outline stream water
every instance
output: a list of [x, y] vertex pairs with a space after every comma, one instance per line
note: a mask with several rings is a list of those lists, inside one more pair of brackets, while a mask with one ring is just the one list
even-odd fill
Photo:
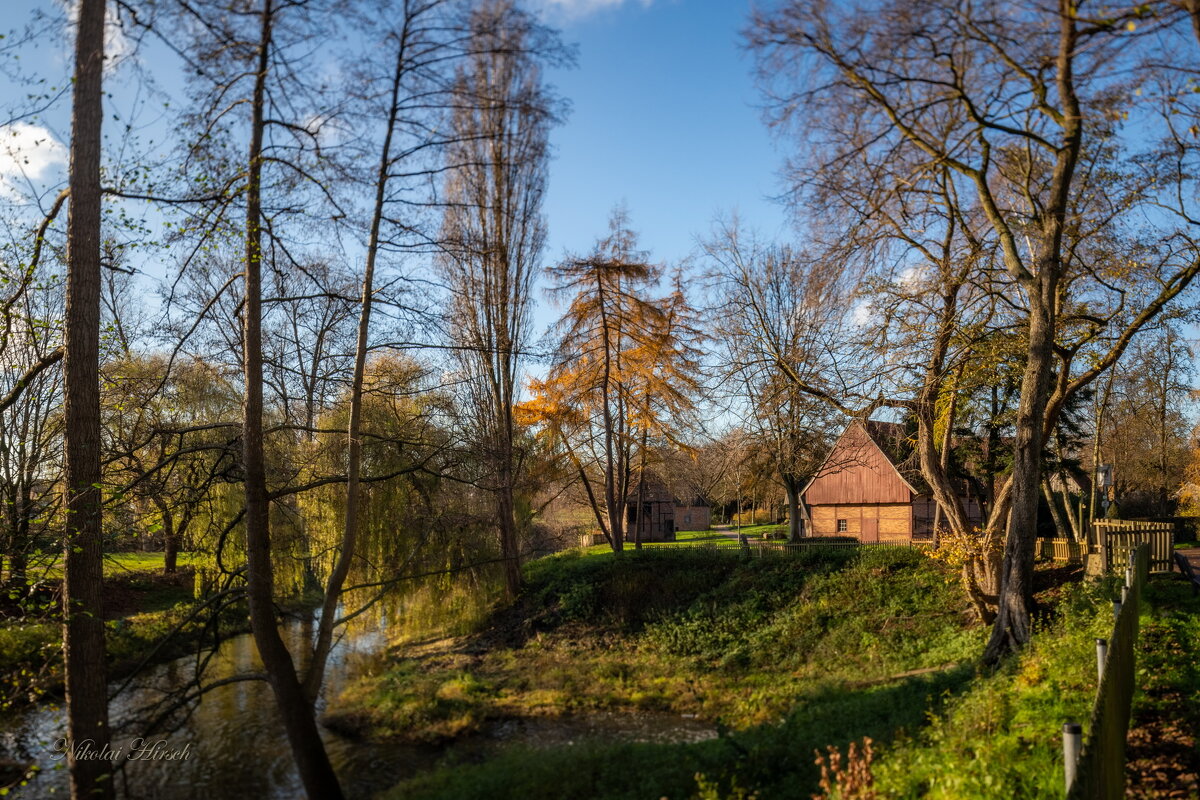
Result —
[[[141, 708], [193, 681], [196, 662], [194, 655], [154, 667], [112, 701], [109, 712], [116, 732], [114, 746], [128, 759], [117, 781], [124, 797], [145, 800], [200, 798], [207, 800], [265, 800], [303, 797], [269, 685], [261, 681], [227, 683], [204, 694], [182, 727], [168, 734], [145, 736], [129, 727]], [[511, 720], [492, 724], [479, 733], [440, 747], [403, 745], [356, 740], [322, 729], [328, 752], [349, 798], [368, 798], [407, 777], [432, 768], [447, 757], [480, 762], [512, 745], [539, 747], [567, 745], [586, 739], [638, 741], [695, 741], [716, 736], [711, 725], [671, 715], [643, 714], [605, 714], [582, 717]], [[29, 785], [14, 792], [16, 798], [68, 797], [65, 762], [54, 747], [66, 734], [62, 709], [47, 702], [0, 721], [0, 756], [38, 765], [43, 769]], [[331, 654], [324, 690], [317, 712], [350, 681], [381, 666], [386, 639], [378, 630], [357, 631], [343, 637]], [[207, 683], [261, 670], [256, 649], [249, 634], [226, 639], [213, 654], [204, 675]], [[289, 622], [282, 630], [294, 654], [312, 634], [312, 622]], [[132, 759], [140, 737], [142, 750]]]

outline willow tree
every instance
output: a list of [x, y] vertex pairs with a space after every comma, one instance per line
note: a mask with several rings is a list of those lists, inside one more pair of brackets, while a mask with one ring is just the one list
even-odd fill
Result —
[[650, 434], [666, 432], [668, 420], [689, 406], [696, 365], [685, 333], [691, 328], [679, 315], [683, 307], [676, 295], [656, 299], [650, 294], [661, 272], [638, 247], [624, 211], [616, 211], [610, 221], [610, 233], [587, 257], [571, 259], [550, 269], [557, 294], [571, 301], [557, 328], [561, 338], [547, 379], [531, 381], [534, 396], [521, 407], [524, 420], [541, 426], [568, 459], [586, 495], [598, 527], [615, 552], [621, 552], [628, 537], [625, 512], [638, 455]]
[[546, 186], [549, 128], [558, 120], [562, 104], [546, 87], [543, 66], [563, 63], [569, 55], [552, 32], [510, 0], [486, 0], [472, 11], [467, 28], [472, 43], [471, 52], [456, 74], [454, 111], [451, 115], [443, 233], [445, 252], [439, 263], [452, 297], [448, 310], [447, 326], [467, 383], [469, 405], [473, 411], [476, 443], [485, 461], [483, 484], [495, 497], [495, 516], [507, 590], [514, 597], [520, 586], [520, 550], [514, 493], [520, 466], [515, 441], [514, 409], [527, 352], [532, 289], [547, 232], [541, 208]]

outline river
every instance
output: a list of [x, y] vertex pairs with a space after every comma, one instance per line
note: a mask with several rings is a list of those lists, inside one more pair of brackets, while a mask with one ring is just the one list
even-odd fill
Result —
[[[204, 694], [182, 727], [168, 734], [146, 736], [130, 727], [137, 710], [193, 682], [197, 657], [193, 655], [153, 667], [111, 702], [110, 713], [116, 733], [114, 744], [128, 758], [141, 738], [139, 758], [127, 760], [117, 780], [124, 797], [139, 800], [174, 800], [178, 798], [202, 798], [206, 800], [291, 800], [303, 795], [268, 684], [258, 680], [221, 685]], [[603, 714], [578, 717], [511, 720], [492, 723], [479, 733], [439, 747], [354, 740], [322, 728], [328, 752], [349, 798], [369, 798], [403, 779], [432, 768], [447, 757], [478, 762], [514, 744], [537, 747], [568, 745], [589, 738], [632, 741], [695, 741], [716, 736], [708, 724], [671, 715], [645, 714]], [[30, 784], [10, 795], [17, 798], [68, 797], [65, 762], [55, 753], [55, 742], [66, 736], [62, 708], [45, 702], [0, 721], [0, 755], [38, 765], [43, 769]], [[383, 665], [386, 639], [378, 629], [360, 629], [343, 637], [333, 650], [317, 712], [349, 682]], [[252, 637], [240, 635], [225, 640], [212, 655], [204, 675], [207, 683], [261, 670]], [[294, 654], [313, 633], [311, 621], [291, 621], [281, 628]], [[173, 753], [181, 757], [170, 761], [164, 756]], [[123, 682], [114, 682], [111, 693]]]

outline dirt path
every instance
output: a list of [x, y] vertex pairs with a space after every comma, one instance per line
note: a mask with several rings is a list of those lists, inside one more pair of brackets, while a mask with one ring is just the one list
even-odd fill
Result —
[[719, 533], [735, 542], [740, 541], [739, 537], [739, 533], [737, 529], [729, 525], [715, 525], [711, 528], [714, 532]]

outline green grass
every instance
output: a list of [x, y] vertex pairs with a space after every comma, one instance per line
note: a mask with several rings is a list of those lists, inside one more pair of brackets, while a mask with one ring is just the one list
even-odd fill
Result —
[[1019, 655], [993, 674], [981, 676], [918, 734], [907, 738], [886, 752], [874, 770], [882, 796], [900, 798], [990, 798], [994, 797], [1057, 798], [1062, 796], [1061, 726], [1067, 721], [1086, 722], [1090, 716], [1096, 684], [1094, 639], [1109, 636], [1112, 628], [1111, 600], [1116, 589], [1111, 579], [1103, 582], [1069, 584], [1059, 601], [1054, 621], [1036, 627], [1033, 642]]
[[[1096, 684], [1094, 639], [1112, 634], [1111, 600], [1117, 589], [1112, 579], [1103, 582], [1069, 585], [1053, 622], [1036, 630], [1033, 644], [995, 674], [979, 678], [916, 736], [910, 737], [885, 753], [875, 772], [881, 796], [900, 798], [1059, 798], [1062, 793], [1061, 725], [1072, 720], [1086, 724], [1090, 717]], [[1133, 708], [1135, 732], [1129, 741], [1145, 740], [1150, 756], [1144, 775], [1133, 780], [1153, 785], [1173, 769], [1158, 790], [1170, 789], [1189, 769], [1194, 797], [1197, 756], [1194, 745], [1200, 722], [1200, 603], [1175, 576], [1158, 576], [1151, 581], [1145, 593], [1138, 652], [1137, 692]], [[1167, 746], [1163, 737], [1184, 730], [1182, 754], [1155, 765], [1154, 754]], [[1139, 738], [1139, 725], [1147, 730]]]
[[[136, 551], [132, 552], [109, 553], [105, 555], [105, 577], [133, 571], [161, 571], [164, 566], [165, 555], [161, 552], [145, 552]], [[185, 552], [177, 553], [177, 566], [181, 568], [198, 563], [203, 563], [204, 557], [201, 553]]]
[[382, 676], [360, 682], [343, 695], [336, 711], [355, 719], [360, 733], [436, 741], [474, 730], [490, 718], [630, 710], [694, 715], [720, 725], [725, 734], [718, 740], [693, 744], [592, 743], [571, 748], [508, 752], [481, 765], [450, 765], [397, 787], [395, 796], [426, 798], [519, 797], [691, 797], [701, 790], [696, 774], [719, 793], [740, 786], [761, 789], [764, 797], [807, 797], [817, 786], [813, 750], [865, 736], [888, 742], [899, 728], [918, 728], [946, 694], [959, 690], [973, 675], [968, 660], [981, 649], [983, 630], [966, 624], [954, 578], [919, 552], [899, 549], [814, 551], [758, 560], [700, 550], [656, 548], [619, 557], [575, 551], [530, 563], [526, 595], [485, 637], [516, 638], [477, 655], [458, 647], [401, 657]]
[[[104, 553], [104, 577], [115, 577], [132, 572], [147, 571], [163, 571], [165, 555], [161, 552], [152, 552], [130, 551], [129, 552]], [[31, 580], [62, 580], [62, 553], [52, 553], [36, 553], [30, 557], [27, 569]], [[180, 568], [203, 562], [203, 554], [188, 552], [180, 552], [177, 556], [177, 564]], [[7, 565], [0, 561], [0, 565], [7, 569]]]
[[676, 542], [728, 541], [730, 538], [721, 532], [710, 529], [699, 531], [680, 531], [676, 533]]
[[[786, 536], [787, 530], [787, 525], [773, 524], [742, 525], [740, 532], [750, 538], [765, 538], [769, 536], [776, 536], [779, 534]], [[735, 524], [729, 528], [730, 532], [737, 533], [738, 530]]]
[[[519, 610], [530, 637], [476, 656], [439, 654], [400, 659], [381, 682], [365, 682], [349, 695], [361, 705], [383, 710], [373, 722], [387, 726], [389, 701], [404, 710], [389, 733], [410, 737], [413, 731], [436, 730], [446, 737], [473, 730], [490, 717], [627, 710], [687, 713], [718, 722], [720, 738], [689, 745], [586, 741], [568, 747], [508, 749], [482, 763], [447, 762], [394, 788], [388, 798], [498, 800], [529, 797], [586, 798], [808, 798], [819, 789], [816, 756], [870, 736], [875, 796], [893, 798], [1059, 798], [1062, 791], [1061, 728], [1064, 721], [1088, 722], [1095, 693], [1094, 639], [1111, 633], [1115, 580], [1067, 583], [1047, 595], [1054, 612], [1037, 623], [1033, 644], [993, 672], [974, 665], [988, 630], [964, 624], [953, 578], [915, 550], [889, 548], [748, 560], [697, 550], [653, 550], [617, 559], [575, 552], [530, 564], [528, 592]], [[1200, 602], [1181, 581], [1159, 576], [1148, 586], [1144, 607], [1131, 751], [1135, 784], [1162, 790], [1193, 785], [1200, 757], [1194, 747], [1200, 724]]]
[[644, 800], [648, 798], [737, 797], [738, 788], [754, 791], [758, 797], [809, 800], [820, 776], [812, 754], [833, 742], [842, 743], [868, 736], [877, 741], [887, 741], [897, 729], [919, 726], [932, 702], [960, 688], [971, 676], [966, 668], [933, 675], [913, 677], [887, 685], [839, 691], [816, 691], [800, 699], [796, 709], [781, 724], [757, 726], [743, 731], [724, 731], [720, 738], [692, 744], [607, 743], [588, 740], [574, 746], [546, 749], [513, 748], [482, 764], [448, 762], [438, 769], [400, 784], [384, 796], [396, 799], [453, 798], [457, 800], [496, 800], [541, 797], [572, 799]]

